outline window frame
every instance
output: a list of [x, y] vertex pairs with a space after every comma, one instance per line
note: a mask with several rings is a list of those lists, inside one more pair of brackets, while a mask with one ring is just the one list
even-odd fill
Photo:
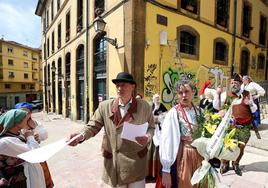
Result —
[[84, 9], [83, 11], [84, 7], [83, 0], [77, 0], [77, 15], [76, 26], [76, 30], [78, 34], [83, 28], [84, 11]]
[[13, 53], [14, 52], [12, 47], [8, 47], [8, 53]]
[[[94, 18], [96, 18], [97, 17], [96, 12], [95, 10], [99, 8], [100, 8], [104, 10], [105, 10], [105, 0], [94, 0], [94, 10], [95, 14], [94, 12]], [[98, 1], [101, 3], [96, 3]]]
[[53, 21], [54, 17], [54, 0], [51, 0], [51, 21]]
[[[200, 0], [185, 0], [190, 4], [191, 2], [192, 1], [196, 1], [196, 13], [186, 8], [183, 8], [182, 5], [182, 1], [184, 0], [178, 0], [178, 10], [181, 12], [194, 17], [199, 17], [200, 15]], [[193, 6], [191, 5], [187, 5], [186, 7], [189, 6]]]
[[[226, 66], [228, 66], [229, 54], [229, 46], [228, 42], [223, 38], [219, 37], [217, 38], [215, 38], [213, 42], [213, 64], [221, 65]], [[225, 45], [226, 49], [226, 53], [223, 55], [225, 56], [224, 59], [225, 59], [224, 61], [217, 59], [216, 58], [217, 52], [216, 45], [217, 43], [221, 43]]]
[[15, 76], [14, 72], [10, 71], [8, 73], [8, 78], [15, 78]]
[[58, 38], [57, 43], [57, 48], [60, 49], [61, 48], [61, 44], [62, 32], [61, 22], [60, 22], [57, 27], [57, 40]]
[[51, 42], [52, 43], [51, 46], [52, 44], [51, 49], [51, 54], [54, 54], [55, 50], [55, 33], [56, 32], [52, 31]]
[[[180, 53], [180, 56], [184, 58], [190, 59], [199, 60], [200, 46], [200, 34], [192, 27], [188, 25], [182, 25], [178, 27], [177, 28], [177, 43], [178, 49], [177, 53]], [[182, 30], [183, 32], [187, 32], [196, 37], [196, 44], [195, 48], [196, 54], [192, 54], [184, 53], [180, 51], [181, 38], [181, 34]]]
[[[268, 17], [265, 15], [261, 13], [260, 14], [260, 18], [259, 33], [259, 44], [263, 46], [266, 46], [267, 42], [267, 28], [268, 22], [267, 24], [268, 20]], [[261, 28], [262, 29], [261, 25], [262, 27], [261, 20], [263, 17], [265, 20], [266, 26], [264, 27], [265, 31], [262, 33], [260, 32], [262, 32]], [[260, 42], [263, 40], [264, 42], [264, 44]], [[263, 34], [264, 34], [264, 39], [263, 36], [260, 35]]]
[[229, 28], [230, 20], [230, 0], [220, 0], [222, 1], [227, 1], [227, 12], [228, 16], [226, 22], [226, 26], [223, 25], [219, 23], [221, 21], [219, 20], [218, 22], [218, 14], [219, 16], [218, 11], [218, 2], [219, 0], [216, 0], [215, 3], [215, 25], [216, 25], [223, 28], [227, 29]]
[[5, 84], [5, 89], [11, 89], [11, 84]]
[[24, 62], [24, 68], [29, 68], [29, 63], [28, 62]]
[[66, 18], [65, 31], [65, 42], [66, 42], [70, 41], [71, 31], [71, 11], [70, 10], [66, 13], [65, 20]]
[[[241, 23], [241, 36], [245, 38], [250, 38], [251, 32], [253, 28], [252, 25], [252, 4], [248, 2], [250, 1], [244, 0], [243, 0], [242, 13], [241, 20], [242, 18]], [[244, 15], [245, 7], [246, 6], [250, 7], [249, 8], [250, 14], [249, 22], [247, 23], [249, 23], [248, 27], [249, 27], [247, 30], [248, 33], [244, 33], [244, 27], [246, 27], [244, 23], [245, 21]], [[249, 35], [244, 35], [247, 34]]]
[[24, 73], [24, 79], [29, 79], [29, 74], [28, 73]]
[[[263, 53], [259, 53], [258, 55], [257, 62], [257, 70], [261, 70], [261, 71], [265, 69], [265, 55]], [[260, 68], [260, 60], [259, 62], [260, 58], [261, 57], [263, 58], [263, 62], [262, 63]]]
[[23, 56], [28, 57], [28, 51], [24, 50], [23, 51]]
[[8, 59], [8, 66], [14, 66], [14, 60], [12, 59]]

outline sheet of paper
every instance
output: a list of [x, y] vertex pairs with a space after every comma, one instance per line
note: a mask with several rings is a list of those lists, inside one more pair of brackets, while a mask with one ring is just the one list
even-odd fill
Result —
[[82, 134], [79, 134], [67, 142], [66, 143], [66, 139], [62, 139], [52, 143], [36, 149], [32, 150], [29, 151], [18, 155], [18, 157], [28, 162], [33, 163], [38, 163], [43, 162], [47, 160], [70, 143], [81, 135]]
[[129, 122], [124, 122], [123, 131], [122, 129], [121, 138], [122, 138], [132, 141], [137, 142], [135, 138], [136, 137], [141, 136], [145, 136], [148, 128], [148, 122], [145, 123], [140, 125], [133, 124], [127, 123]]

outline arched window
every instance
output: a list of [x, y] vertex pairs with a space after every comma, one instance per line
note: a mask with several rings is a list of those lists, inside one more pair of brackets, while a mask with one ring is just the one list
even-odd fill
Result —
[[58, 94], [57, 92], [58, 98], [58, 113], [61, 114], [62, 114], [62, 60], [60, 57], [57, 62], [58, 66], [57, 70], [58, 80]]
[[[52, 80], [51, 84], [52, 88], [52, 102], [53, 106], [52, 111], [55, 112], [56, 99], [56, 95], [55, 82], [56, 82], [55, 77], [56, 73], [54, 71], [50, 70], [52, 71]], [[55, 60], [54, 62], [53, 60], [52, 65], [51, 69], [52, 69], [52, 67], [55, 67]]]
[[76, 50], [76, 91], [77, 113], [77, 119], [82, 120], [84, 120], [84, 82], [84, 45], [80, 44]]
[[224, 65], [228, 65], [228, 43], [224, 40], [226, 39], [220, 38], [216, 38], [214, 41], [214, 48], [213, 63], [216, 64]]
[[106, 100], [107, 96], [106, 91], [106, 82], [107, 78], [106, 63], [107, 45], [107, 41], [106, 41], [101, 37], [99, 37], [94, 39], [94, 54], [93, 59], [94, 57], [93, 70], [94, 75], [93, 82], [93, 109], [95, 110], [98, 106], [101, 101]]
[[265, 58], [264, 53], [263, 55], [262, 53], [258, 55], [258, 64], [257, 69], [264, 69], [265, 62]]
[[71, 76], [71, 54], [68, 52], [65, 56], [65, 75], [66, 79], [65, 83], [66, 97], [65, 95], [66, 105], [66, 116], [70, 118], [72, 118], [71, 109], [71, 99], [72, 101], [71, 94], [71, 78], [70, 80]]
[[199, 42], [200, 38], [198, 33], [196, 30], [189, 26], [181, 26], [177, 28], [177, 39], [179, 51], [180, 52], [182, 57], [187, 58], [198, 59], [199, 57]]

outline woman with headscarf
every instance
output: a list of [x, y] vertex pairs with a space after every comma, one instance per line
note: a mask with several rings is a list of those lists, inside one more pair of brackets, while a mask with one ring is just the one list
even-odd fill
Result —
[[35, 172], [34, 174], [27, 173], [24, 167], [25, 162], [16, 156], [20, 154], [39, 147], [38, 142], [34, 138], [32, 129], [30, 130], [27, 122], [30, 118], [30, 114], [23, 110], [18, 109], [14, 109], [7, 112], [0, 117], [0, 187], [17, 188], [46, 188], [45, 183], [44, 176], [41, 165], [36, 165]]
[[[42, 141], [46, 140], [48, 137], [48, 133], [45, 129], [43, 125], [39, 122], [35, 120], [31, 117], [30, 118], [28, 122], [28, 125], [34, 132], [35, 139], [40, 143]], [[24, 110], [31, 114], [32, 114], [33, 105], [27, 102], [20, 102], [15, 105], [15, 109], [19, 109]]]
[[257, 127], [258, 126], [261, 124], [260, 115], [259, 98], [260, 97], [265, 95], [265, 91], [258, 83], [254, 82], [253, 81], [250, 76], [246, 75], [242, 78], [243, 84], [241, 85], [241, 89], [249, 91], [251, 95], [253, 98], [254, 102], [257, 106], [257, 109], [255, 113], [253, 113], [254, 118], [253, 125]]
[[[42, 141], [46, 140], [48, 137], [48, 133], [40, 122], [33, 120], [31, 116], [27, 122], [29, 127], [29, 128], [33, 130], [35, 140], [39, 143]], [[51, 188], [54, 186], [53, 182], [47, 162], [43, 162], [39, 164], [42, 166], [46, 184], [46, 188]], [[32, 110], [33, 108], [32, 104], [25, 102], [20, 102], [15, 105], [15, 108], [27, 111], [30, 115], [32, 114]], [[35, 166], [36, 164], [25, 163], [25, 167], [29, 173], [33, 173], [34, 172], [36, 167]], [[37, 165], [39, 165], [38, 163]]]

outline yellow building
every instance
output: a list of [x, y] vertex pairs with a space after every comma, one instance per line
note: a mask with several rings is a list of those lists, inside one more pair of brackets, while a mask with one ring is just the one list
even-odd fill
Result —
[[251, 75], [254, 81], [258, 81], [267, 80], [267, 47], [268, 39], [267, 35], [268, 27], [267, 21], [268, 15], [268, 3], [260, 0], [208, 0], [204, 1], [196, 0], [157, 0], [146, 3], [146, 19], [145, 55], [145, 81], [144, 88], [145, 96], [151, 97], [153, 93], [160, 92], [164, 103], [169, 104], [174, 98], [174, 83], [183, 77], [192, 77], [198, 81], [199, 86], [203, 84], [206, 79], [213, 79], [217, 86], [221, 84], [228, 87], [228, 79], [231, 73], [239, 73], [242, 75]]
[[30, 102], [37, 99], [42, 99], [42, 76], [41, 57], [41, 49], [32, 48], [12, 41], [7, 41], [3, 39], [0, 39], [0, 107], [7, 109], [13, 108], [16, 103], [24, 101]]
[[[125, 6], [128, 5], [131, 11], [130, 4], [123, 1], [116, 0], [104, 2], [105, 1], [95, 1], [77, 0], [73, 1], [65, 0], [39, 0], [36, 9], [35, 13], [41, 17], [42, 27], [42, 45], [44, 77], [44, 88], [45, 108], [47, 112], [55, 112], [71, 119], [87, 121], [89, 117], [97, 107], [99, 102], [110, 97], [116, 96], [114, 87], [110, 81], [121, 71], [126, 69], [125, 60], [132, 56], [129, 51], [127, 56], [124, 50], [133, 48], [129, 43], [127, 48], [123, 45], [131, 39], [124, 39], [125, 30], [124, 19]], [[93, 26], [93, 21], [96, 16], [93, 11], [98, 8], [106, 9], [103, 15], [109, 27], [106, 27], [107, 31], [107, 35], [117, 37], [118, 48], [108, 45], [107, 41], [103, 39], [103, 35], [96, 35]]]
[[[44, 76], [44, 89], [45, 107], [48, 112], [55, 112], [75, 120], [87, 121], [97, 107], [100, 101], [116, 96], [115, 88], [111, 81], [121, 71], [126, 71], [133, 74], [138, 84], [137, 91], [145, 96], [145, 99], [150, 99], [154, 93], [160, 93], [163, 101], [169, 105], [174, 100], [174, 83], [183, 77], [192, 77], [197, 80], [200, 86], [207, 79], [214, 79], [216, 85], [222, 84], [226, 86], [231, 73], [238, 72], [242, 74], [250, 74], [255, 81], [267, 80], [267, 27], [268, 9], [267, 2], [259, 0], [209, 0], [203, 1], [195, 0], [110, 0], [39, 0], [36, 9], [36, 14], [41, 17], [42, 27], [42, 45]], [[94, 27], [95, 20], [103, 20], [107, 23], [104, 31], [95, 32]]]

